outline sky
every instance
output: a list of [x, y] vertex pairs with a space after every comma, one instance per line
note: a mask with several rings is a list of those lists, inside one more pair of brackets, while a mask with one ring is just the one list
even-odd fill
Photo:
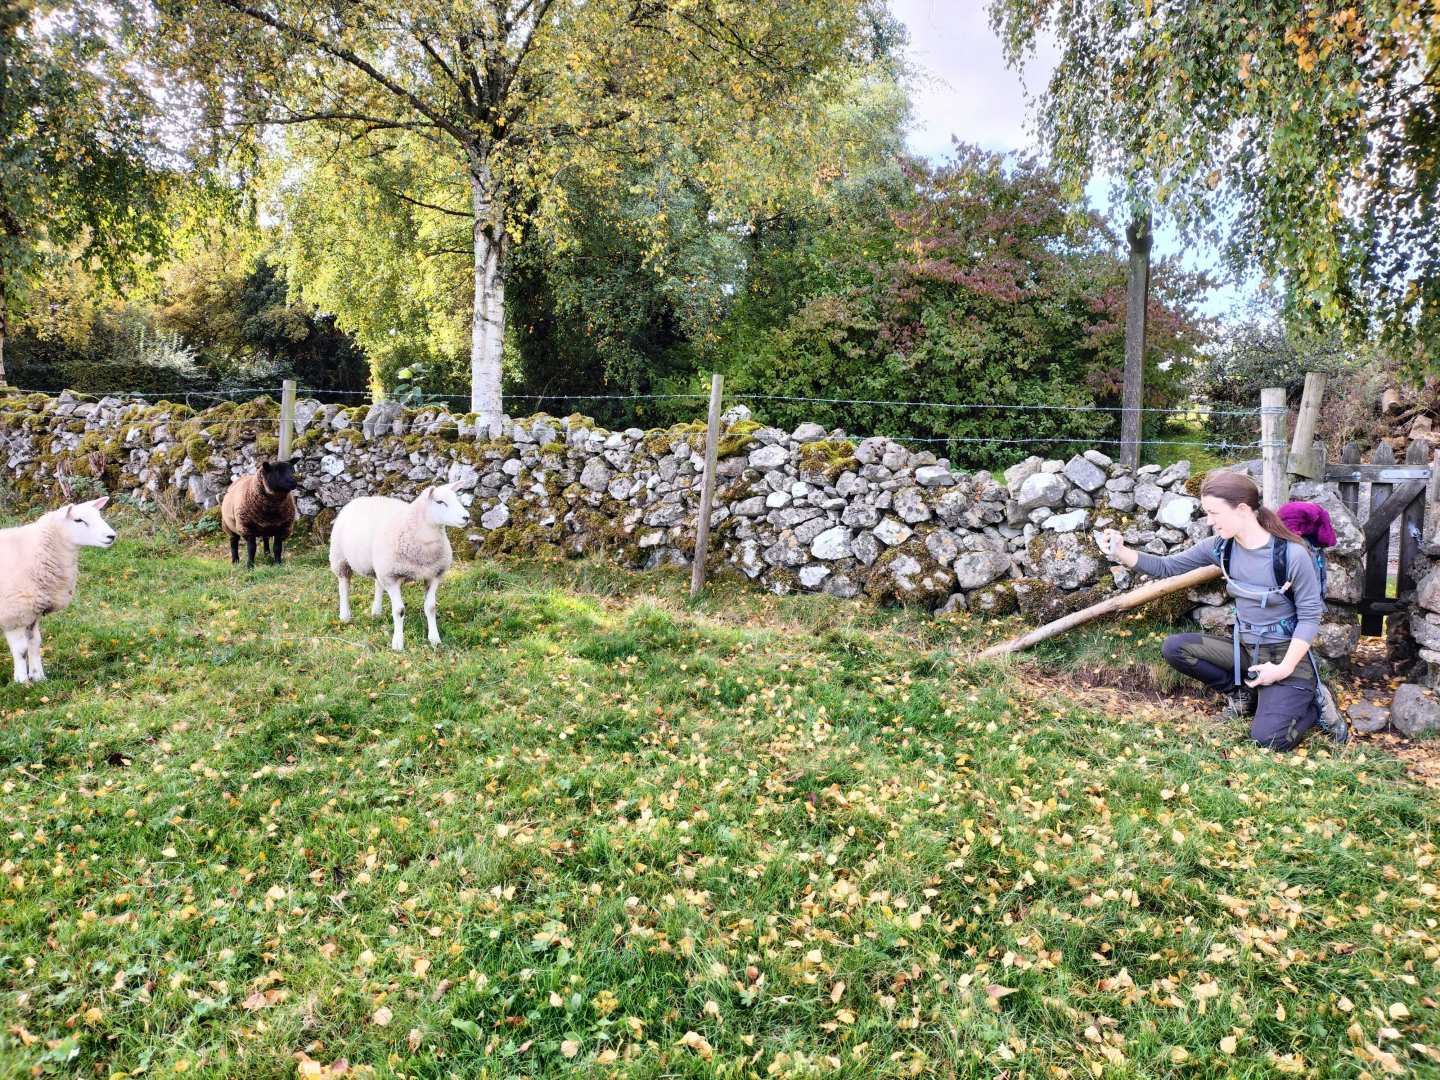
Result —
[[[918, 77], [912, 102], [913, 122], [907, 143], [912, 152], [935, 161], [946, 155], [953, 137], [994, 152], [1038, 150], [1029, 102], [1045, 88], [1059, 56], [1053, 45], [1042, 45], [1021, 73], [1006, 66], [1000, 41], [990, 28], [984, 0], [889, 0], [890, 8], [910, 32], [909, 54]], [[1206, 315], [1229, 316], [1254, 292], [1253, 287], [1228, 284], [1215, 289], [1201, 308]], [[1216, 252], [1202, 248], [1186, 251], [1182, 262], [1187, 268], [1219, 274]], [[1179, 243], [1173, 231], [1160, 224], [1151, 256], [1158, 259], [1176, 251]], [[1106, 187], [1104, 179], [1093, 181], [1088, 189], [1091, 203], [1103, 212]]]

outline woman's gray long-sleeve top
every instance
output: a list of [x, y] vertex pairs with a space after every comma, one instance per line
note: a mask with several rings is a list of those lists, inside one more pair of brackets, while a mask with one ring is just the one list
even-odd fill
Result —
[[[1272, 624], [1293, 615], [1298, 621], [1292, 636], [1277, 632], [1242, 632], [1242, 640], [1249, 644], [1282, 642], [1294, 638], [1313, 643], [1324, 608], [1316, 569], [1311, 555], [1304, 545], [1272, 538], [1268, 544], [1256, 549], [1246, 549], [1237, 540], [1233, 545], [1227, 592], [1235, 599], [1238, 616], [1243, 623]], [[1186, 551], [1167, 557], [1138, 552], [1137, 570], [1152, 577], [1171, 577], [1209, 565], [1219, 565], [1215, 538], [1207, 538]], [[1293, 584], [1286, 592], [1264, 591], [1275, 589], [1272, 544], [1286, 542], [1288, 575]]]

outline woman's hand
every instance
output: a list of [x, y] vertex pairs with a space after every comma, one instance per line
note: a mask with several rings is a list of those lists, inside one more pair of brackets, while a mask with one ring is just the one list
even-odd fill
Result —
[[1246, 680], [1245, 685], [1252, 687], [1268, 686], [1282, 681], [1290, 676], [1293, 672], [1293, 668], [1287, 669], [1283, 665], [1268, 662], [1253, 665], [1248, 669], [1248, 673], [1253, 678]]
[[1124, 545], [1122, 533], [1114, 529], [1105, 529], [1095, 536], [1096, 543], [1102, 553], [1111, 560], [1133, 568], [1137, 560], [1138, 556]]

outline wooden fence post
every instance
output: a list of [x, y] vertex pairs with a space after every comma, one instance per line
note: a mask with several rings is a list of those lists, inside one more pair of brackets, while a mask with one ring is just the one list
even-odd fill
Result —
[[[1340, 498], [1352, 517], [1359, 522], [1359, 494], [1360, 486], [1358, 482], [1346, 481], [1338, 484]], [[1342, 447], [1340, 460], [1342, 464], [1351, 465], [1357, 465], [1361, 463], [1361, 453], [1358, 444], [1352, 441]]]
[[[1364, 572], [1364, 597], [1377, 599], [1388, 596], [1388, 570], [1390, 546], [1390, 529], [1388, 525], [1366, 552]], [[1368, 520], [1392, 492], [1393, 484], [1371, 481]], [[1384, 615], [1367, 613], [1362, 616], [1361, 634], [1372, 636], [1382, 634], [1384, 627]], [[1389, 466], [1395, 463], [1391, 444], [1381, 441], [1372, 454], [1372, 465]]]
[[1310, 372], [1306, 374], [1303, 394], [1289, 456], [1289, 473], [1320, 481], [1324, 475], [1323, 445], [1315, 444], [1314, 437], [1327, 378], [1323, 373]]
[[1120, 447], [1120, 463], [1133, 470], [1139, 466], [1143, 392], [1143, 368], [1150, 275], [1150, 258], [1153, 242], [1151, 215], [1147, 211], [1130, 222], [1126, 231], [1130, 251], [1125, 335]]
[[1287, 457], [1286, 426], [1287, 407], [1285, 388], [1266, 388], [1261, 390], [1261, 444], [1263, 463], [1262, 499], [1265, 506], [1275, 509], [1285, 500], [1288, 490], [1286, 478]]
[[704, 586], [712, 504], [714, 496], [719, 424], [722, 398], [723, 376], [719, 373], [713, 373], [709, 405], [705, 459], [701, 501], [697, 516], [697, 531], [695, 552], [692, 564], [691, 599], [697, 597]]
[[294, 380], [287, 379], [282, 382], [282, 394], [278, 457], [279, 462], [290, 460], [294, 425], [296, 384]]
[[[1413, 594], [1416, 585], [1414, 570], [1423, 542], [1423, 522], [1426, 492], [1422, 490], [1400, 515], [1399, 557], [1396, 598], [1404, 599]], [[1419, 466], [1427, 464], [1428, 446], [1422, 439], [1411, 439], [1408, 444], [1405, 460], [1407, 465]]]

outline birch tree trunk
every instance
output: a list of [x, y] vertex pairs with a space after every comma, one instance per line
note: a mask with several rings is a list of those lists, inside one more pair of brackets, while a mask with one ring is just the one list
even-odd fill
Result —
[[501, 396], [501, 374], [504, 322], [503, 214], [499, 213], [489, 183], [489, 169], [481, 163], [472, 167], [471, 175], [474, 240], [474, 292], [471, 361], [471, 411], [480, 415], [483, 424], [497, 421], [504, 415]]

